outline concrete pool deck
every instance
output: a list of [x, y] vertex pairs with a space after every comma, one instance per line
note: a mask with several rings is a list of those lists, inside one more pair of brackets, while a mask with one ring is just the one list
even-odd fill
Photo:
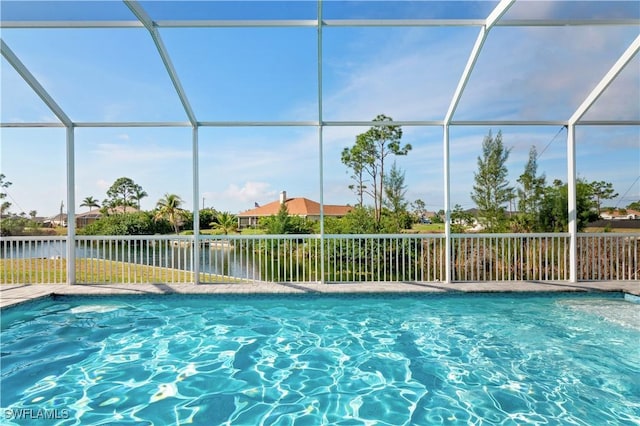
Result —
[[523, 281], [519, 282], [483, 282], [461, 283], [419, 282], [379, 282], [318, 284], [320, 283], [267, 283], [263, 282], [216, 284], [95, 284], [88, 285], [82, 284], [71, 285], [65, 284], [35, 284], [31, 285], [5, 284], [0, 285], [0, 309], [39, 298], [55, 295], [86, 295], [90, 296], [107, 295], [190, 294], [295, 294], [366, 293], [436, 293], [459, 292], [471, 293], [478, 292], [621, 292], [640, 296], [640, 281], [613, 281], [569, 283], [565, 282], [540, 282]]

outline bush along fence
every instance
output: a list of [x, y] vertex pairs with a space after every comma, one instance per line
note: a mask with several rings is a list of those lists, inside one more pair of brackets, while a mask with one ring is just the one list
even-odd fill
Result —
[[[69, 281], [68, 272], [72, 265], [76, 283], [236, 283], [262, 281], [267, 282], [442, 282], [446, 280], [446, 240], [444, 235], [423, 235], [415, 234], [375, 235], [240, 235], [200, 236], [197, 240], [192, 236], [77, 236], [73, 250], [68, 250], [66, 237], [5, 237], [0, 243], [0, 284], [47, 283], [65, 283]], [[568, 281], [570, 276], [570, 236], [564, 233], [535, 234], [452, 234], [450, 244], [450, 275], [453, 282], [504, 281]], [[603, 234], [578, 234], [576, 248], [577, 280], [640, 280], [640, 234]], [[72, 264], [67, 261], [70, 251], [74, 255]]]

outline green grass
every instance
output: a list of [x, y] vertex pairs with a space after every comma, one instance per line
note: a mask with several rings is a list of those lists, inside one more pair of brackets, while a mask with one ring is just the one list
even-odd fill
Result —
[[586, 233], [602, 233], [606, 232], [615, 233], [639, 233], [640, 229], [634, 228], [612, 228], [608, 229], [608, 230], [603, 227], [586, 227], [583, 232]]
[[[265, 231], [261, 229], [251, 229], [247, 228], [242, 230], [240, 234], [245, 235], [258, 235], [265, 234]], [[223, 235], [223, 231], [218, 229], [201, 229], [200, 232], [201, 235]], [[190, 230], [180, 232], [180, 236], [192, 236], [194, 231]], [[228, 235], [239, 235], [235, 232], [233, 232]]]
[[441, 223], [423, 224], [418, 224], [413, 224], [411, 231], [417, 233], [444, 233], [445, 229], [445, 225]]
[[[444, 233], [444, 224], [440, 223], [435, 223], [431, 224], [414, 224], [411, 229], [404, 232], [408, 233]], [[264, 229], [256, 228], [244, 228], [239, 234], [235, 233], [228, 234], [231, 235], [266, 235], [266, 231]], [[222, 231], [214, 229], [204, 229], [200, 231], [201, 235], [222, 235]], [[182, 231], [179, 235], [193, 235], [193, 231]]]
[[216, 229], [201, 229], [200, 232], [201, 235], [221, 235], [224, 233], [220, 230]]
[[[224, 233], [220, 230], [214, 229], [201, 229], [200, 232], [201, 235], [221, 235]], [[194, 231], [192, 230], [183, 230], [185, 231], [181, 231], [179, 235], [184, 236], [190, 236], [194, 235]]]
[[243, 228], [241, 234], [244, 235], [266, 235], [266, 233], [264, 229], [254, 228], [245, 228], [244, 230]]
[[[186, 283], [193, 282], [193, 272], [176, 269], [143, 265], [126, 262], [92, 259], [76, 259], [76, 282], [81, 283]], [[64, 283], [68, 280], [66, 270], [67, 266], [66, 259], [0, 259], [0, 284], [29, 284], [52, 283]], [[199, 281], [205, 283], [226, 282], [242, 282], [243, 280], [231, 277], [201, 273]]]

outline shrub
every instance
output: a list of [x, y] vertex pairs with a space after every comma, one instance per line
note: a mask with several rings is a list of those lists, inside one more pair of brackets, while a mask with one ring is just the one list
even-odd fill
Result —
[[105, 216], [83, 228], [78, 230], [78, 234], [83, 235], [148, 235], [168, 233], [172, 232], [172, 228], [166, 220], [154, 221], [152, 213], [146, 212], [136, 212], [134, 213], [118, 214]]
[[32, 236], [51, 235], [55, 235], [55, 231], [47, 228], [41, 228], [39, 224], [28, 218], [19, 216], [10, 216], [12, 217], [7, 217], [0, 220], [0, 236], [6, 237], [11, 236]]

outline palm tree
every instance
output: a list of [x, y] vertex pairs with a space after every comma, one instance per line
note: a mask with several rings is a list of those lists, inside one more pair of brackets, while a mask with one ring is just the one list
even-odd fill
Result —
[[97, 200], [92, 197], [93, 196], [89, 196], [84, 199], [80, 205], [80, 207], [89, 207], [92, 212], [92, 208], [97, 207], [96, 208], [100, 207]]
[[137, 207], [139, 211], [140, 209], [140, 203], [141, 199], [146, 197], [149, 195], [140, 187], [139, 187], [134, 190], [134, 194], [130, 197], [137, 202]]
[[216, 221], [209, 224], [215, 229], [223, 230], [224, 235], [226, 235], [230, 232], [234, 232], [237, 228], [237, 217], [229, 212], [221, 212], [216, 215]]
[[184, 218], [186, 212], [180, 207], [184, 201], [176, 194], [167, 194], [156, 203], [156, 211], [154, 217], [155, 221], [166, 219], [174, 228], [175, 233], [179, 234], [180, 219]]

